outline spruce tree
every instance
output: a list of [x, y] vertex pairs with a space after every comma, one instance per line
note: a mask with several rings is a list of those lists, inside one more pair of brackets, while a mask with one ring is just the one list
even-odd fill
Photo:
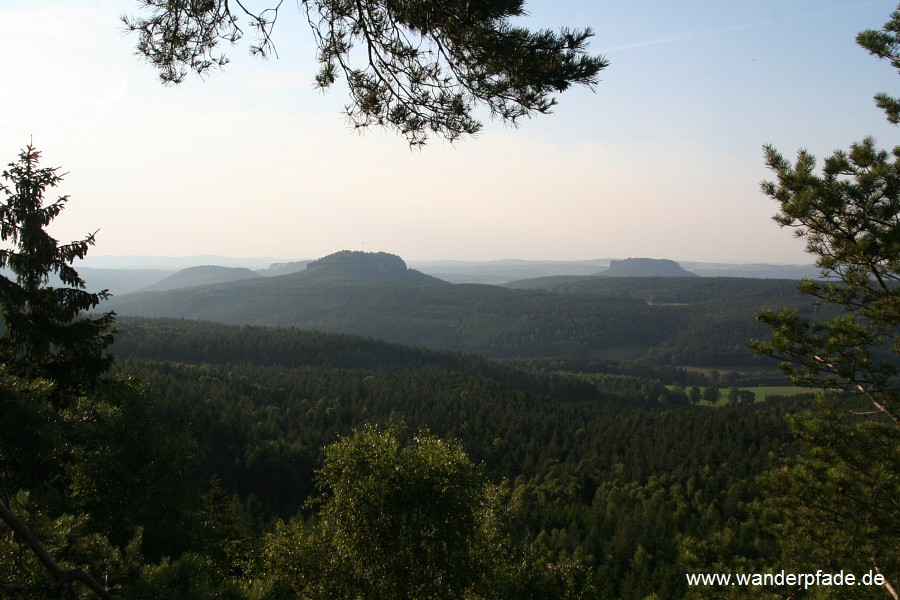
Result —
[[[96, 293], [86, 291], [84, 282], [72, 265], [75, 260], [83, 258], [95, 242], [93, 234], [67, 244], [60, 244], [45, 229], [63, 209], [69, 198], [63, 195], [51, 202], [45, 202], [46, 190], [56, 187], [62, 179], [57, 168], [39, 168], [40, 152], [30, 144], [19, 154], [19, 160], [3, 171], [0, 189], [4, 197], [0, 204], [0, 266], [6, 273], [0, 277], [0, 306], [4, 327], [0, 342], [0, 358], [10, 372], [19, 377], [48, 379], [55, 384], [55, 403], [65, 403], [67, 398], [90, 389], [111, 366], [111, 357], [103, 352], [113, 339], [114, 312], [94, 316], [84, 314], [109, 296], [107, 289]], [[50, 276], [56, 276], [61, 284], [58, 288], [50, 285]]]

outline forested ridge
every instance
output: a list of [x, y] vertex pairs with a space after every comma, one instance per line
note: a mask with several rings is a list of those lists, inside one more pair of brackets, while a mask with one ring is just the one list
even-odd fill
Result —
[[660, 364], [731, 367], [768, 364], [747, 348], [748, 339], [763, 337], [767, 330], [756, 322], [755, 314], [763, 308], [802, 307], [809, 310], [794, 281], [714, 278], [578, 278], [557, 283], [555, 279], [520, 282], [511, 289], [487, 285], [384, 281], [358, 277], [324, 281], [295, 274], [226, 284], [194, 287], [166, 292], [124, 295], [104, 305], [122, 315], [200, 319], [229, 323], [284, 326], [360, 335], [408, 345], [464, 352], [494, 358], [579, 357], [623, 359], [647, 358]]

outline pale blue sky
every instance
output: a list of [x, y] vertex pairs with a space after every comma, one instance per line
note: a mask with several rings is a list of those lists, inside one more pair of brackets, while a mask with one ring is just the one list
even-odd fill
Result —
[[555, 114], [526, 121], [516, 131], [488, 121], [481, 135], [451, 146], [436, 139], [421, 151], [409, 151], [401, 137], [375, 130], [360, 136], [349, 129], [339, 113], [346, 97], [340, 83], [324, 96], [312, 89], [313, 49], [307, 27], [287, 2], [274, 37], [281, 59], [263, 62], [246, 57], [243, 45], [232, 50], [228, 71], [168, 89], [158, 84], [154, 70], [133, 56], [134, 39], [124, 34], [117, 17], [134, 9], [131, 1], [0, 0], [0, 163], [10, 163], [32, 136], [49, 166], [60, 166], [69, 173], [60, 190], [73, 198], [53, 230], [64, 241], [100, 228], [94, 255], [193, 255], [316, 257], [342, 249], [388, 251], [409, 259], [584, 259], [638, 256], [684, 260], [810, 263], [799, 241], [770, 221], [776, 205], [759, 192], [759, 182], [769, 176], [762, 163], [762, 144], [773, 143], [788, 156], [805, 146], [821, 157], [869, 134], [886, 147], [900, 143], [897, 129], [888, 125], [871, 101], [875, 91], [896, 91], [896, 72], [855, 45], [858, 30], [881, 27], [897, 4], [891, 1], [811, 0], [704, 1], [618, 0], [531, 0], [527, 23], [538, 27], [591, 26], [596, 32], [591, 48], [611, 61], [594, 93], [579, 88], [561, 95]]

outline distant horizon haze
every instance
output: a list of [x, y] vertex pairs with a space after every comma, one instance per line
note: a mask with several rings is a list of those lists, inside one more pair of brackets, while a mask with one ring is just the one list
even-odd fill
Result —
[[[203, 254], [189, 256], [160, 254], [156, 255], [89, 255], [75, 264], [85, 267], [94, 268], [160, 268], [164, 266], [177, 269], [195, 266], [224, 266], [253, 268], [258, 269], [281, 263], [313, 261], [334, 253], [330, 252], [322, 255], [295, 258], [263, 256], [231, 256]], [[672, 260], [680, 264], [764, 265], [780, 266], [801, 266], [812, 265], [814, 261], [777, 263], [773, 262], [749, 261], [685, 260], [667, 257], [636, 256], [606, 257], [569, 259], [532, 259], [511, 257], [492, 259], [474, 259], [440, 258], [436, 259], [408, 258], [397, 254], [412, 269], [418, 264], [436, 265], [441, 263], [474, 265], [510, 262], [535, 263], [551, 263], [569, 264], [573, 263], [594, 264], [605, 267], [612, 261], [623, 260], [630, 258], [643, 258]], [[375, 250], [363, 250], [362, 252], [386, 252]]]
[[513, 22], [532, 28], [593, 27], [590, 51], [611, 61], [594, 91], [577, 87], [560, 94], [552, 113], [525, 120], [515, 129], [504, 127], [482, 111], [483, 132], [452, 145], [434, 138], [423, 150], [410, 151], [402, 136], [374, 129], [358, 136], [340, 115], [348, 94], [340, 81], [326, 95], [313, 91], [316, 49], [300, 11], [285, 7], [273, 34], [279, 57], [264, 62], [247, 56], [246, 47], [223, 48], [232, 60], [225, 70], [164, 88], [152, 67], [134, 56], [135, 36], [124, 34], [119, 17], [137, 10], [131, 0], [73, 3], [66, 0], [10, 0], [0, 3], [1, 80], [17, 93], [0, 96], [0, 165], [10, 164], [30, 141], [42, 152], [41, 166], [60, 168], [66, 179], [53, 192], [72, 198], [50, 230], [63, 243], [98, 232], [91, 256], [140, 254], [321, 257], [342, 249], [386, 251], [410, 260], [589, 260], [593, 257], [650, 257], [682, 261], [799, 264], [811, 263], [802, 241], [770, 220], [778, 205], [760, 192], [759, 182], [773, 177], [763, 164], [763, 146], [770, 143], [791, 159], [804, 147], [820, 160], [870, 134], [887, 150], [900, 142], [897, 131], [874, 105], [873, 94], [893, 90], [897, 71], [855, 44], [858, 31], [881, 28], [896, 8], [895, 0], [763, 0], [752, 2], [584, 0], [526, 1], [527, 16]]

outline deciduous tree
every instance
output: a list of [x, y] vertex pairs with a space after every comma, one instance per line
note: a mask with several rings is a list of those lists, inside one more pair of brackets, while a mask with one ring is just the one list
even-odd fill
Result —
[[324, 465], [319, 476], [320, 483], [327, 491], [320, 512], [320, 530], [327, 553], [325, 573], [340, 574], [341, 585], [336, 579], [330, 585], [320, 579], [315, 585], [329, 587], [340, 597], [339, 588], [346, 588], [346, 597], [417, 598], [460, 597], [484, 575], [485, 545], [489, 513], [489, 499], [486, 481], [458, 444], [441, 440], [423, 431], [404, 441], [399, 427], [383, 429], [368, 426], [326, 448]]
[[263, 571], [260, 579], [267, 582], [266, 598], [371, 598], [392, 599], [423, 598], [436, 599], [467, 598], [596, 598], [582, 565], [573, 559], [541, 568], [532, 565], [534, 557], [508, 537], [497, 489], [486, 481], [481, 469], [471, 461], [458, 442], [443, 440], [425, 431], [412, 433], [400, 426], [379, 427], [368, 425], [328, 446], [318, 482], [325, 488], [317, 517], [308, 523], [300, 516], [279, 525], [267, 536], [262, 554]]

